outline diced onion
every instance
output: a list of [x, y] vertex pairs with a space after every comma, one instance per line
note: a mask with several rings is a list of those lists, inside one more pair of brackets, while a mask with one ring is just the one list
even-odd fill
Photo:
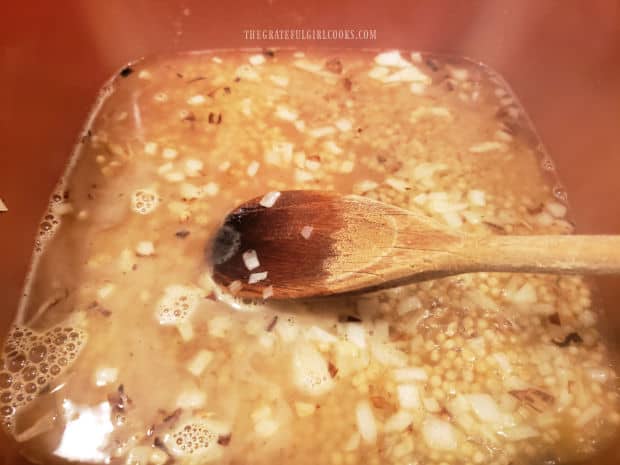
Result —
[[492, 356], [495, 360], [504, 374], [506, 375], [512, 372], [512, 367], [509, 360], [505, 354], [500, 352], [496, 353], [495, 352]]
[[345, 331], [346, 339], [354, 344], [361, 349], [366, 349], [366, 336], [364, 327], [358, 323], [348, 323], [344, 325]]
[[480, 190], [470, 190], [468, 193], [468, 199], [471, 204], [475, 206], [485, 206], [486, 202], [485, 197], [485, 192]]
[[202, 95], [198, 94], [188, 98], [187, 103], [190, 105], [200, 105], [206, 102], [206, 98]]
[[537, 302], [537, 296], [536, 291], [534, 287], [531, 283], [527, 282], [517, 291], [510, 296], [509, 295], [509, 300], [517, 304], [531, 304]]
[[472, 409], [478, 418], [484, 422], [496, 424], [502, 422], [503, 417], [497, 405], [497, 404], [491, 396], [487, 394], [470, 394], [465, 396], [471, 405]]
[[413, 82], [426, 83], [430, 81], [430, 79], [416, 67], [411, 65], [401, 70], [397, 71], [386, 77], [381, 80], [386, 83], [397, 82]]
[[263, 289], [262, 296], [264, 300], [265, 300], [273, 296], [273, 286], [267, 286], [267, 287]]
[[304, 402], [295, 402], [295, 410], [298, 416], [302, 418], [305, 417], [312, 415], [316, 410], [316, 404], [312, 403]]
[[185, 409], [189, 409], [200, 408], [205, 404], [206, 400], [206, 394], [202, 391], [196, 388], [191, 388], [181, 392], [177, 398], [176, 406]]
[[419, 367], [408, 367], [404, 368], [395, 369], [393, 372], [394, 379], [398, 382], [421, 381], [425, 381], [428, 379], [428, 375], [424, 369]]
[[417, 386], [413, 384], [406, 384], [397, 386], [397, 395], [399, 400], [400, 406], [404, 409], [414, 409], [420, 407], [420, 401], [419, 392]]
[[256, 251], [252, 249], [249, 249], [242, 254], [242, 259], [243, 257], [244, 264], [249, 271], [253, 270], [259, 267], [260, 265]]
[[400, 432], [405, 430], [413, 421], [413, 415], [409, 412], [400, 410], [396, 413], [387, 419], [384, 424], [383, 431], [386, 432]]
[[356, 419], [358, 430], [363, 441], [369, 444], [375, 443], [377, 436], [377, 427], [372, 409], [368, 401], [360, 401], [356, 407]]
[[427, 87], [425, 83], [419, 82], [412, 82], [410, 86], [410, 88], [411, 92], [415, 95], [423, 95], [425, 92]]
[[297, 112], [287, 107], [279, 105], [276, 109], [276, 113], [275, 113], [277, 117], [286, 121], [293, 121], [297, 120], [298, 116]]
[[271, 419], [263, 419], [255, 424], [254, 430], [259, 436], [264, 437], [269, 437], [273, 435], [279, 428], [279, 424], [275, 421]]
[[422, 399], [422, 401], [424, 407], [427, 411], [433, 413], [437, 413], [441, 411], [441, 408], [439, 404], [435, 398], [430, 397], [426, 397]]
[[312, 234], [314, 228], [311, 226], [307, 225], [303, 227], [300, 233], [304, 239], [308, 240]]
[[252, 65], [257, 66], [262, 64], [266, 61], [264, 56], [261, 54], [256, 54], [249, 57], [249, 61]]
[[242, 289], [242, 285], [241, 281], [237, 280], [236, 280], [232, 282], [228, 285], [228, 287], [229, 291], [233, 294], [235, 294]]
[[474, 145], [469, 148], [469, 152], [474, 153], [483, 153], [493, 151], [506, 151], [507, 148], [506, 145], [500, 142], [492, 141], [488, 141], [486, 142], [482, 142]]
[[258, 282], [262, 281], [266, 279], [268, 275], [268, 272], [264, 271], [266, 272], [263, 272], [251, 273], [248, 280], [248, 284], [254, 284]]
[[248, 176], [252, 177], [255, 176], [258, 171], [260, 167], [260, 163], [256, 161], [252, 161], [248, 166], [246, 171]]
[[262, 206], [266, 208], [271, 208], [275, 203], [278, 199], [280, 197], [281, 193], [277, 191], [273, 191], [266, 194], [265, 194], [259, 203]]
[[422, 432], [425, 443], [429, 448], [437, 450], [453, 450], [457, 449], [458, 445], [456, 433], [453, 426], [449, 423], [436, 417], [429, 417], [424, 422], [422, 426]]
[[595, 368], [589, 368], [588, 367], [587, 372], [592, 380], [595, 381], [603, 383], [607, 381], [609, 377], [609, 373], [607, 369], [601, 368], [593, 367]]
[[340, 119], [335, 122], [335, 126], [341, 131], [345, 132], [350, 130], [352, 127], [352, 123], [350, 120], [346, 119], [342, 118], [344, 119]]
[[329, 135], [334, 134], [336, 131], [333, 127], [329, 126], [324, 126], [326, 127], [322, 127], [311, 129], [308, 131], [309, 135], [315, 138], [320, 138]]
[[558, 202], [549, 202], [546, 204], [546, 208], [549, 212], [553, 216], [557, 218], [561, 218], [565, 216], [567, 211], [567, 207], [564, 205]]
[[302, 392], [309, 395], [318, 396], [324, 394], [331, 389], [334, 385], [333, 379], [329, 373], [328, 364], [319, 352], [310, 343], [304, 342], [297, 345], [293, 352], [293, 371], [293, 381], [296, 387]]
[[186, 366], [187, 370], [195, 376], [200, 376], [205, 369], [212, 360], [214, 356], [213, 352], [206, 350], [201, 350], [192, 358]]
[[380, 364], [393, 367], [404, 367], [408, 361], [408, 357], [406, 353], [392, 346], [392, 344], [378, 343], [373, 343], [371, 346], [371, 351], [373, 356]]
[[406, 67], [411, 66], [410, 62], [403, 58], [398, 50], [393, 50], [380, 53], [375, 57], [375, 62], [380, 65], [383, 66]]
[[317, 326], [311, 326], [306, 332], [306, 339], [309, 340], [318, 342], [323, 343], [334, 343], [338, 341], [338, 338], [334, 335], [328, 332]]
[[401, 300], [396, 309], [398, 314], [399, 315], [403, 315], [412, 311], [418, 310], [418, 309], [422, 308], [422, 304], [420, 300], [417, 296], [413, 295]]
[[403, 180], [395, 178], [386, 178], [385, 183], [394, 189], [400, 192], [407, 192], [410, 188], [408, 184], [408, 183]]

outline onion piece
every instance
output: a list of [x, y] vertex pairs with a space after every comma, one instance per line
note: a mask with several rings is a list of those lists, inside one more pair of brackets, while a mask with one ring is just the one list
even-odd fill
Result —
[[296, 345], [293, 352], [292, 363], [293, 384], [302, 392], [309, 395], [316, 396], [322, 395], [329, 391], [334, 385], [333, 380], [329, 372], [328, 364], [319, 352], [309, 343], [304, 342]]
[[406, 181], [396, 178], [394, 178], [390, 177], [385, 180], [385, 184], [400, 192], [406, 192], [410, 189], [409, 185]]
[[396, 413], [387, 419], [385, 423], [384, 422], [383, 432], [400, 432], [405, 430], [414, 420], [413, 415], [409, 412], [400, 410]]
[[196, 409], [202, 407], [206, 402], [206, 394], [202, 391], [197, 388], [193, 387], [180, 392], [176, 400], [176, 407], [184, 409]]
[[200, 350], [188, 363], [186, 366], [187, 370], [195, 376], [197, 377], [201, 375], [209, 364], [213, 360], [214, 356], [213, 352], [208, 350]]
[[255, 432], [260, 436], [264, 438], [269, 437], [276, 433], [280, 426], [275, 420], [271, 419], [263, 419], [256, 423], [254, 427]]
[[263, 272], [251, 273], [248, 280], [248, 284], [254, 284], [258, 282], [262, 281], [266, 279], [268, 275], [268, 271]]
[[253, 270], [259, 267], [260, 265], [256, 251], [254, 249], [250, 249], [245, 251], [242, 255], [242, 257], [244, 264], [249, 271]]
[[403, 315], [410, 312], [418, 310], [422, 308], [422, 303], [418, 297], [413, 295], [401, 300], [396, 309], [399, 316]]
[[502, 414], [499, 410], [497, 404], [491, 396], [487, 394], [469, 394], [465, 396], [471, 405], [473, 411], [479, 419], [486, 423], [490, 423], [497, 424], [502, 422], [503, 418]]
[[306, 331], [305, 335], [306, 339], [312, 341], [329, 344], [337, 342], [338, 338], [334, 335], [328, 332], [317, 326], [312, 326]]
[[607, 369], [598, 367], [594, 367], [590, 368], [587, 368], [586, 371], [587, 373], [593, 381], [595, 381], [603, 383], [607, 381], [609, 377], [609, 372]]
[[383, 66], [406, 67], [411, 66], [411, 63], [409, 62], [401, 56], [400, 51], [395, 50], [379, 53], [375, 58], [375, 62], [380, 65]]
[[257, 66], [262, 64], [265, 63], [266, 59], [265, 58], [262, 54], [256, 54], [249, 57], [249, 61], [252, 65]]
[[275, 203], [277, 201], [281, 194], [279, 191], [272, 191], [265, 194], [259, 203], [262, 206], [266, 208], [271, 208]]
[[394, 367], [404, 367], [408, 361], [408, 357], [406, 353], [396, 348], [392, 344], [380, 343], [371, 343], [371, 352], [374, 358], [382, 365]]
[[427, 411], [433, 413], [437, 413], [441, 411], [441, 408], [438, 402], [435, 398], [431, 397], [426, 397], [421, 400], [424, 406], [424, 407]]
[[366, 336], [364, 327], [358, 323], [348, 323], [344, 325], [346, 339], [354, 344], [361, 349], [366, 349]]
[[369, 401], [360, 401], [356, 407], [356, 419], [358, 430], [363, 441], [369, 444], [374, 444], [377, 437], [377, 429], [376, 422]]
[[497, 353], [492, 354], [492, 356], [502, 371], [504, 375], [509, 375], [512, 371], [512, 367], [510, 362], [508, 358], [505, 354], [501, 352], [497, 352]]
[[403, 385], [397, 385], [397, 394], [401, 408], [406, 409], [415, 409], [420, 407], [420, 398], [418, 389], [415, 384], [407, 384]]
[[485, 194], [485, 192], [480, 190], [475, 190], [475, 189], [469, 191], [467, 197], [470, 203], [475, 206], [479, 206], [482, 207], [486, 205]]
[[316, 409], [316, 404], [312, 403], [304, 402], [295, 402], [295, 405], [294, 405], [297, 415], [301, 418], [309, 416], [315, 413]]
[[229, 288], [230, 293], [235, 294], [241, 290], [242, 286], [242, 285], [241, 281], [237, 280], [235, 280], [228, 285], [228, 290]]
[[564, 205], [558, 202], [548, 202], [545, 206], [547, 210], [553, 217], [557, 218], [561, 218], [565, 216], [567, 211], [567, 207]]
[[263, 300], [266, 300], [273, 296], [273, 286], [267, 286], [267, 287], [263, 289], [262, 296]]
[[276, 107], [276, 110], [275, 115], [279, 118], [286, 121], [293, 121], [297, 120], [299, 115], [296, 111], [290, 109], [290, 108], [280, 105]]
[[449, 423], [436, 417], [429, 417], [424, 422], [422, 426], [422, 432], [424, 440], [428, 447], [435, 450], [456, 450], [458, 446], [457, 436], [454, 427]]
[[153, 243], [150, 241], [140, 241], [137, 245], [135, 250], [137, 255], [147, 257], [145, 256], [150, 256], [154, 254], [155, 249]]
[[257, 161], [252, 161], [248, 166], [246, 171], [248, 176], [252, 177], [255, 176], [258, 171], [260, 167], [260, 163]]
[[507, 150], [507, 146], [503, 143], [494, 141], [487, 141], [485, 142], [478, 143], [469, 147], [469, 152], [474, 153], [483, 153], [493, 151], [500, 151], [504, 152]]
[[510, 294], [509, 299], [512, 303], [519, 304], [531, 304], [537, 302], [537, 295], [536, 290], [531, 283], [527, 282], [521, 288], [511, 295]]
[[190, 105], [200, 105], [206, 102], [206, 98], [202, 95], [198, 94], [193, 96], [192, 96], [187, 99], [187, 103]]
[[420, 381], [425, 381], [428, 379], [428, 375], [424, 369], [420, 367], [408, 367], [404, 368], [399, 368], [394, 370], [393, 373], [394, 378], [397, 382]]
[[303, 227], [300, 233], [304, 239], [308, 240], [312, 234], [314, 228], [311, 226], [307, 225]]

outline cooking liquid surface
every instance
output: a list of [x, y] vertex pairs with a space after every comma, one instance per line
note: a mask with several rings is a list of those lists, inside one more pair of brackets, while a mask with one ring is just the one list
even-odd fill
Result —
[[[466, 60], [411, 53], [265, 51], [200, 53], [154, 58], [124, 69], [104, 91], [105, 97], [80, 145], [76, 159], [41, 226], [38, 261], [26, 299], [5, 344], [0, 372], [0, 411], [5, 429], [28, 457], [47, 463], [66, 460], [118, 463], [253, 463], [406, 464], [483, 463], [508, 465], [581, 460], [601, 449], [614, 435], [620, 419], [615, 373], [599, 329], [600, 309], [592, 304], [591, 287], [580, 277], [479, 273], [423, 283], [365, 296], [303, 302], [240, 302], [212, 286], [204, 250], [228, 211], [246, 199], [286, 189], [327, 189], [367, 196], [405, 208], [420, 209], [451, 227], [482, 234], [571, 233], [572, 227], [548, 162], [522, 111], [500, 78], [485, 68]], [[248, 274], [264, 273], [259, 257], [248, 261]], [[312, 240], [312, 224], [299, 233]]]

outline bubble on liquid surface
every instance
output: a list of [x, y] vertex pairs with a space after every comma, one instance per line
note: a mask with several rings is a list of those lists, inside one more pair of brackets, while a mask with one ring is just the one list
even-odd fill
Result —
[[159, 199], [158, 195], [154, 190], [146, 188], [142, 188], [144, 189], [139, 189], [133, 192], [131, 198], [131, 207], [133, 211], [139, 214], [145, 215], [150, 213], [154, 211], [157, 207], [159, 203]]
[[546, 157], [541, 160], [541, 166], [543, 170], [548, 171], [554, 171], [555, 169], [554, 163], [553, 162], [550, 158]]
[[[52, 328], [43, 333], [38, 332], [25, 327], [14, 326], [10, 331], [4, 347], [2, 358], [0, 362], [0, 387], [3, 391], [0, 395], [0, 421], [2, 425], [8, 432], [12, 432], [14, 427], [14, 419], [19, 410], [33, 400], [51, 382], [71, 366], [86, 343], [87, 336], [83, 329], [58, 326]], [[54, 353], [59, 351], [62, 353], [60, 366], [53, 362], [58, 358]], [[75, 335], [69, 343], [66, 334]]]
[[156, 316], [161, 325], [172, 325], [177, 324], [187, 319], [199, 304], [203, 294], [203, 290], [195, 286], [171, 285], [164, 290], [164, 294], [157, 303], [156, 310]]
[[182, 422], [173, 430], [166, 435], [164, 441], [165, 445], [173, 456], [178, 458], [188, 456], [199, 457], [202, 462], [217, 460], [221, 455], [223, 451], [223, 447], [218, 443], [219, 437], [226, 437], [230, 435], [230, 427], [224, 423], [211, 418], [199, 417], [194, 417]]

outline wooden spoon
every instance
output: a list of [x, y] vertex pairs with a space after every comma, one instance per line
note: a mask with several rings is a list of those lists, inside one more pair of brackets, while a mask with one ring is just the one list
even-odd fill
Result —
[[[419, 212], [406, 210], [358, 196], [343, 196], [329, 192], [300, 190], [282, 192], [273, 205], [268, 209], [260, 204], [262, 198], [256, 198], [240, 206], [227, 216], [210, 248], [214, 280], [240, 297], [303, 298], [370, 291], [462, 273], [487, 271], [540, 273], [601, 274], [620, 272], [620, 236], [583, 236], [573, 235], [523, 236], [466, 234], [450, 228]], [[255, 251], [260, 265], [253, 269], [257, 264], [251, 251]]]

